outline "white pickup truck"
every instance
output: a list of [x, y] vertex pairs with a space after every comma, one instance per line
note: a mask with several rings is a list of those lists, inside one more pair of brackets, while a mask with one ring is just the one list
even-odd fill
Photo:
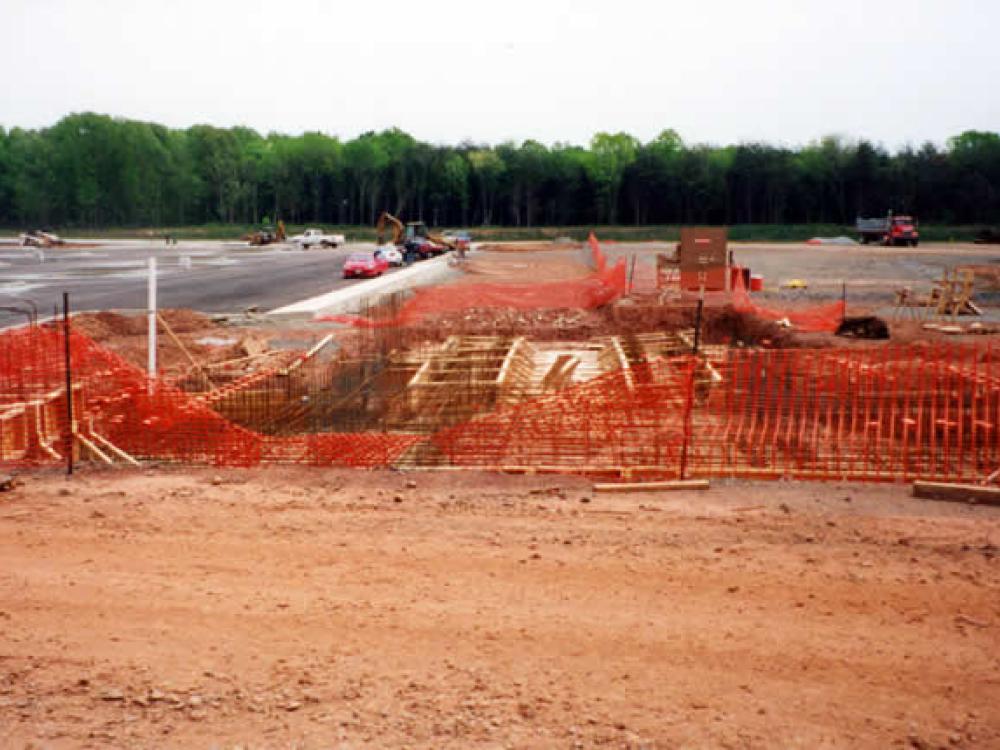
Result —
[[290, 237], [289, 241], [305, 248], [309, 248], [318, 246], [323, 247], [336, 247], [345, 244], [346, 240], [345, 236], [341, 234], [326, 234], [321, 230], [313, 228], [308, 228], [303, 233]]

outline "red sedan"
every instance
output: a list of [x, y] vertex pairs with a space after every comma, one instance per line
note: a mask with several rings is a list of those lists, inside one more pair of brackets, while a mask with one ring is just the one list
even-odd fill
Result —
[[379, 276], [388, 269], [389, 264], [382, 254], [377, 251], [373, 254], [359, 253], [352, 253], [346, 260], [343, 267], [343, 278], [369, 278]]

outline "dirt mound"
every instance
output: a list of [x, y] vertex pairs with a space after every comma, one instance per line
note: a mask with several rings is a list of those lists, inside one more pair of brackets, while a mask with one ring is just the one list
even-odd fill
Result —
[[[94, 313], [84, 313], [73, 317], [73, 326], [78, 331], [84, 333], [96, 341], [102, 343], [122, 337], [145, 336], [148, 330], [148, 318], [144, 315], [126, 315], [105, 311]], [[175, 333], [188, 333], [217, 328], [206, 315], [188, 309], [162, 309], [159, 313]]]
[[567, 309], [546, 309], [524, 310], [509, 308], [473, 308], [460, 312], [433, 316], [414, 329], [415, 337], [430, 340], [442, 340], [447, 336], [456, 334], [473, 335], [497, 335], [506, 336], [529, 335], [536, 340], [575, 340], [607, 333], [609, 322], [608, 317], [599, 310]]
[[217, 327], [208, 316], [189, 309], [165, 309], [160, 311], [160, 316], [171, 328], [176, 333], [186, 333], [195, 332]]
[[[160, 315], [191, 355], [202, 365], [236, 359], [259, 353], [267, 348], [269, 335], [250, 329], [233, 329], [213, 323], [208, 316], [188, 309], [162, 309]], [[82, 313], [73, 317], [73, 326], [75, 330], [88, 336], [138, 367], [146, 367], [148, 355], [148, 319], [145, 314], [125, 315], [111, 312]], [[159, 323], [158, 333], [157, 361], [162, 373], [168, 376], [178, 376], [191, 369], [191, 362]]]
[[145, 335], [148, 324], [145, 316], [128, 316], [106, 311], [95, 313], [85, 313], [74, 316], [72, 322], [73, 328], [98, 342], [103, 343], [122, 337]]
[[[696, 313], [694, 306], [618, 304], [592, 310], [558, 309], [471, 308], [460, 312], [431, 316], [423, 324], [406, 329], [406, 339], [413, 341], [436, 341], [455, 334], [469, 335], [528, 336], [536, 340], [581, 340], [599, 336], [611, 336], [655, 332], [673, 332], [694, 327]], [[724, 307], [705, 309], [703, 316], [703, 342], [707, 344], [726, 344], [775, 348], [822, 347], [833, 343], [832, 336], [804, 335], [781, 325]]]

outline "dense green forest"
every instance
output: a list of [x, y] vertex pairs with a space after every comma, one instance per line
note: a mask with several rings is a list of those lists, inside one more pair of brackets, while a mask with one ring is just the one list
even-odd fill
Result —
[[893, 152], [869, 142], [830, 137], [797, 149], [754, 142], [725, 146], [686, 144], [670, 129], [646, 144], [625, 133], [597, 133], [588, 145], [524, 143], [437, 145], [422, 142], [397, 129], [366, 133], [348, 142], [315, 132], [293, 137], [274, 133], [264, 136], [244, 126], [224, 129], [199, 124], [183, 130], [85, 112], [67, 116], [49, 129], [0, 129], [0, 227], [40, 227], [176, 226], [217, 222], [248, 224], [281, 218], [290, 223], [368, 224], [385, 208], [406, 219], [422, 218], [434, 225], [500, 225], [513, 226], [615, 224], [852, 224], [856, 216], [883, 215], [889, 208], [916, 214], [922, 222], [945, 224], [1000, 224], [1000, 133], [969, 131], [953, 137], [943, 149], [930, 143]]

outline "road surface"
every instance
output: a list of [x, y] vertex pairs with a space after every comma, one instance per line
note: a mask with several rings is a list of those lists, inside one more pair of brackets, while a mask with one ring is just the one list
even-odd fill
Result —
[[[158, 307], [184, 307], [206, 312], [237, 312], [252, 307], [265, 311], [359, 281], [341, 278], [343, 262], [351, 252], [373, 250], [370, 244], [349, 245], [335, 250], [297, 250], [290, 246], [253, 248], [236, 243], [212, 242], [188, 242], [167, 248], [161, 243], [137, 241], [98, 245], [83, 249], [50, 249], [42, 251], [11, 246], [0, 246], [0, 306], [25, 306], [24, 299], [34, 302], [42, 316], [52, 314], [54, 304], [61, 307], [62, 291], [69, 291], [72, 310], [141, 309], [146, 308], [147, 258], [155, 255], [158, 263]], [[0, 309], [0, 327], [24, 321], [24, 316]]]

